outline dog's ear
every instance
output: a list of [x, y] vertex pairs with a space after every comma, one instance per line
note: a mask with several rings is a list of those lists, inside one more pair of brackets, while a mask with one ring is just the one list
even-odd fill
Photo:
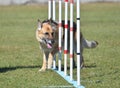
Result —
[[41, 30], [41, 26], [42, 24], [40, 20], [38, 18], [38, 30]]
[[52, 16], [49, 20], [49, 24], [51, 24], [53, 20], [52, 21]]

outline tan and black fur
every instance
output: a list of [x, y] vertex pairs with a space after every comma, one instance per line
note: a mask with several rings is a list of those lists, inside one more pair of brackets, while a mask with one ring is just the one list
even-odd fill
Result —
[[[36, 37], [39, 43], [40, 43], [40, 47], [43, 52], [43, 63], [42, 68], [38, 71], [45, 71], [47, 69], [51, 69], [52, 67], [52, 62], [55, 55], [58, 51], [58, 26], [59, 26], [57, 21], [53, 21], [52, 19], [47, 19], [49, 20], [46, 20], [42, 22], [41, 23], [39, 19], [38, 22], [38, 27], [36, 31]], [[80, 34], [80, 38], [81, 54], [81, 59], [80, 61], [81, 69], [84, 65], [84, 61], [83, 56], [82, 52], [83, 54], [83, 49], [86, 48], [93, 48], [97, 46], [99, 44], [95, 41], [89, 41], [84, 38], [81, 32]], [[74, 44], [73, 48], [74, 46], [74, 51], [76, 54], [76, 48], [77, 50], [76, 43], [77, 39], [76, 30], [76, 24], [74, 21], [73, 23], [74, 27], [73, 25], [74, 33], [73, 32], [74, 36], [74, 42], [73, 46]], [[64, 19], [62, 22], [62, 29], [63, 27], [62, 36], [62, 50], [64, 46]], [[69, 44], [70, 36], [69, 32], [70, 27], [69, 23], [70, 25], [70, 21], [68, 21], [68, 52], [69, 50]], [[73, 59], [74, 63], [74, 67], [75, 66], [75, 62]]]

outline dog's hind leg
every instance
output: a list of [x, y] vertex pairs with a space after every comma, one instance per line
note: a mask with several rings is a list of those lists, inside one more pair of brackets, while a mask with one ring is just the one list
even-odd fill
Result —
[[76, 63], [74, 53], [73, 54], [73, 68], [76, 68]]
[[82, 55], [80, 57], [80, 64], [81, 70], [84, 66], [84, 59]]

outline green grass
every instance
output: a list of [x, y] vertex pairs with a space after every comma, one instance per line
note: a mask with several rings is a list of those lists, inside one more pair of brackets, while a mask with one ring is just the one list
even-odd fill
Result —
[[[59, 86], [64, 85], [71, 86], [67, 82], [56, 73], [50, 70], [45, 71], [47, 72], [39, 73], [38, 71], [39, 69], [42, 65], [42, 53], [39, 49], [39, 45], [36, 39], [35, 38], [35, 32], [37, 25], [37, 20], [39, 17], [42, 21], [43, 20], [47, 18], [47, 6], [45, 5], [30, 5], [26, 6], [0, 6], [0, 88], [41, 88], [44, 86]], [[85, 49], [84, 53], [85, 63], [87, 67], [86, 68], [81, 70], [81, 84], [85, 86], [87, 88], [119, 88], [120, 82], [120, 54], [119, 56], [120, 48], [120, 25], [119, 27], [120, 21], [120, 3], [91, 3], [89, 4], [81, 4], [81, 29], [85, 37], [90, 40], [96, 40], [99, 42], [99, 46], [95, 49]], [[74, 75], [76, 75], [76, 69], [74, 69]], [[73, 77], [76, 79], [76, 76]]]

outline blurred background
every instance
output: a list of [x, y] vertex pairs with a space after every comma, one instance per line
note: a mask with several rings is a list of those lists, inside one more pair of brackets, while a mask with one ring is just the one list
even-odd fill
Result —
[[[35, 4], [38, 3], [36, 4], [43, 3], [41, 4], [46, 3], [47, 3], [48, 0], [0, 0], [0, 5], [8, 5], [19, 4], [17, 5], [22, 4]], [[89, 2], [120, 2], [120, 0], [81, 0], [82, 3]]]

